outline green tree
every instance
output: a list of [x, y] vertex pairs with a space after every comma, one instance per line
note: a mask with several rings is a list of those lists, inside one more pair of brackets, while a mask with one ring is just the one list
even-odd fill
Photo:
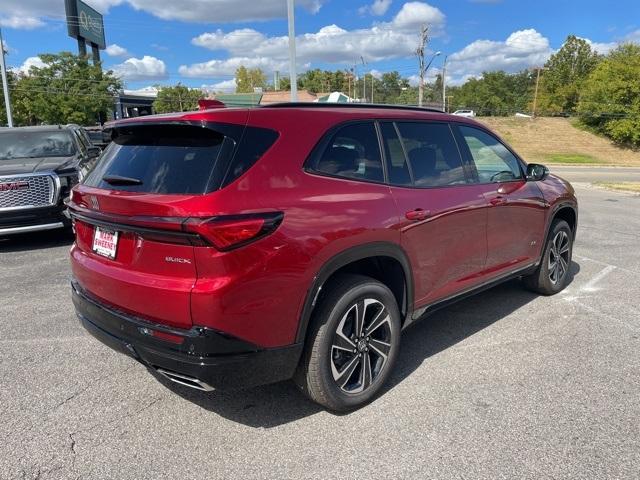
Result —
[[545, 65], [540, 84], [539, 105], [542, 112], [553, 112], [574, 113], [578, 104], [582, 85], [589, 75], [596, 67], [601, 58], [591, 47], [588, 42], [571, 34], [558, 52], [551, 56]]
[[266, 88], [267, 84], [266, 74], [259, 68], [248, 69], [241, 65], [236, 71], [235, 75], [237, 87], [236, 90], [237, 93], [253, 93], [255, 88]]
[[[15, 109], [16, 103], [20, 97], [20, 92], [16, 90], [16, 85], [19, 77], [12, 71], [8, 71], [7, 77], [10, 95], [10, 100], [14, 111], [12, 112], [13, 120], [17, 125], [24, 124], [23, 119], [19, 115], [19, 111], [17, 117]], [[0, 81], [0, 126], [4, 126], [8, 124], [4, 99], [3, 85]]]
[[583, 84], [578, 110], [580, 117], [583, 122], [608, 136], [618, 143], [640, 148], [640, 46], [635, 44], [626, 44], [619, 47], [608, 55], [595, 69]]
[[153, 104], [155, 112], [159, 113], [180, 112], [197, 110], [198, 106], [198, 100], [204, 98], [203, 92], [198, 89], [191, 89], [179, 83], [174, 86], [160, 88], [158, 95]]
[[535, 81], [531, 72], [525, 71], [514, 74], [509, 74], [503, 71], [484, 72], [480, 78], [471, 78], [462, 86], [449, 88], [448, 93], [452, 98], [450, 106], [452, 110], [464, 108], [474, 109], [479, 115], [510, 115], [515, 113], [528, 111], [532, 96], [531, 91]]
[[91, 65], [86, 57], [80, 57], [68, 52], [62, 52], [58, 54], [41, 54], [40, 57], [44, 64], [43, 68], [32, 66], [27, 75], [20, 74], [15, 80], [12, 90], [14, 117], [16, 125], [56, 124], [76, 123], [86, 125], [96, 124], [98, 121], [106, 119], [106, 114], [113, 106], [114, 96], [122, 87], [121, 83], [111, 71], [103, 72], [100, 66]]

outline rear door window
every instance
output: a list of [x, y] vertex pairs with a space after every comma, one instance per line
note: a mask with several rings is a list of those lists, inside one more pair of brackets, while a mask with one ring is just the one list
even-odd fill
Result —
[[[203, 194], [226, 186], [247, 171], [266, 151], [275, 141], [279, 134], [270, 130], [232, 125], [201, 126], [187, 125], [156, 125], [116, 127], [112, 136], [113, 141], [105, 151], [98, 165], [85, 180], [86, 185], [105, 189], [162, 194]], [[129, 184], [105, 182], [105, 177], [124, 177], [137, 182]]]
[[468, 183], [464, 166], [450, 127], [446, 124], [425, 122], [398, 122], [397, 126], [400, 134], [413, 176], [413, 184], [417, 187], [430, 187], [455, 185]]
[[358, 180], [384, 182], [384, 174], [376, 129], [373, 122], [358, 123], [346, 125], [340, 128], [333, 134], [320, 155], [312, 159], [310, 166], [311, 170], [321, 173]]
[[388, 178], [391, 185], [406, 186], [411, 186], [413, 183], [409, 165], [406, 159], [403, 146], [394, 124], [390, 122], [385, 122], [380, 124], [380, 128], [383, 140], [385, 155], [387, 163]]

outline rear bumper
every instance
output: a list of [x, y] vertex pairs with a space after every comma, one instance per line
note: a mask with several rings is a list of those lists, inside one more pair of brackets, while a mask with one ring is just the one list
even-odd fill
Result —
[[[217, 389], [234, 389], [247, 388], [288, 379], [293, 376], [302, 352], [302, 344], [272, 349], [265, 349], [208, 328], [196, 327], [189, 330], [174, 329], [154, 324], [132, 317], [103, 305], [82, 290], [77, 282], [72, 281], [72, 297], [77, 315], [85, 329], [96, 338], [113, 349], [130, 356], [163, 374], [167, 372], [194, 378], [207, 386]], [[157, 338], [158, 336], [171, 337], [170, 341]], [[154, 332], [155, 336], [148, 333]]]

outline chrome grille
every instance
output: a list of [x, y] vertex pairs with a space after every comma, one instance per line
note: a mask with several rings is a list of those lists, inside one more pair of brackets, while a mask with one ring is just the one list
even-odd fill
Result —
[[[14, 176], [0, 176], [0, 211], [5, 210], [13, 210], [51, 206], [55, 203], [55, 197], [56, 191], [54, 179], [51, 175], [16, 175]], [[24, 185], [28, 182], [28, 188]]]

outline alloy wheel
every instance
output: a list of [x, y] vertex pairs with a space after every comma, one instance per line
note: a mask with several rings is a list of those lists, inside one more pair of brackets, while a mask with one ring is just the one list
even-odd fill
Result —
[[379, 300], [367, 298], [357, 302], [348, 309], [341, 319], [334, 334], [331, 349], [331, 368], [334, 380], [340, 389], [349, 394], [356, 394], [365, 391], [378, 377], [386, 366], [392, 343], [391, 319], [386, 308]]
[[549, 257], [549, 262], [548, 267], [550, 282], [555, 285], [562, 281], [569, 269], [570, 253], [570, 239], [568, 234], [564, 230], [560, 230], [555, 236], [552, 241]]

